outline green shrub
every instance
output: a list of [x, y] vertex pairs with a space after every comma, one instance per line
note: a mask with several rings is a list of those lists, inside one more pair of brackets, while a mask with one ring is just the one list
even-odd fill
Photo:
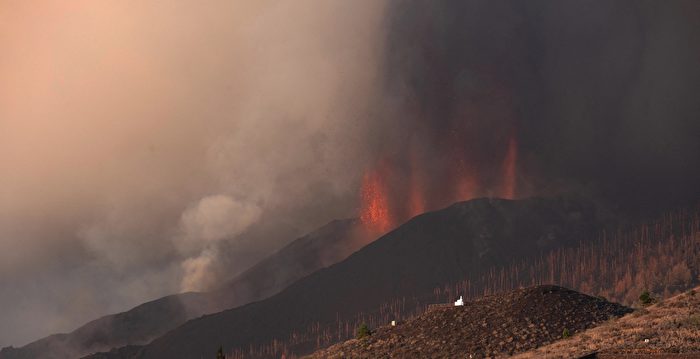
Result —
[[367, 337], [371, 335], [371, 332], [367, 324], [363, 323], [359, 326], [359, 327], [357, 331], [357, 339], [361, 339]]
[[571, 335], [569, 330], [567, 329], [569, 328], [565, 328], [562, 333], [562, 338], [565, 339], [569, 338]]
[[645, 290], [639, 297], [640, 302], [644, 305], [648, 305], [653, 304], [655, 300], [649, 292]]

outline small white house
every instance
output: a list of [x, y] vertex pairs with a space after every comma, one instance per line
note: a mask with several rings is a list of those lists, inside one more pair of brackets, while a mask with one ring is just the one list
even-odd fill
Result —
[[464, 306], [464, 303], [463, 298], [461, 295], [460, 298], [455, 302], [454, 303], [455, 306]]

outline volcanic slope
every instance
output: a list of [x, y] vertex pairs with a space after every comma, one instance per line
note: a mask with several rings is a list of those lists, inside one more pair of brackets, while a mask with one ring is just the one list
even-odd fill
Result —
[[515, 357], [521, 359], [550, 358], [602, 358], [606, 359], [643, 358], [700, 358], [700, 286], [696, 288], [664, 300], [650, 306], [637, 309], [632, 314], [577, 334], [566, 340], [557, 342], [521, 354]]
[[[445, 209], [418, 216], [355, 253], [342, 262], [316, 272], [290, 286], [278, 294], [265, 300], [190, 321], [139, 349], [102, 354], [99, 358], [135, 357], [140, 358], [213, 357], [220, 344], [229, 352], [267, 344], [274, 340], [283, 343], [293, 332], [312, 327], [323, 328], [338, 327], [338, 322], [352, 318], [359, 313], [374, 313], [382, 303], [404, 296], [431, 296], [434, 288], [479, 273], [488, 268], [537, 255], [552, 248], [575, 245], [591, 236], [597, 226], [596, 214], [593, 206], [565, 199], [530, 199], [517, 201], [485, 198], [455, 204]], [[319, 348], [315, 339], [297, 344], [287, 350], [292, 354], [307, 354]]]
[[333, 221], [311, 233], [293, 241], [276, 253], [268, 257], [233, 279], [217, 290], [206, 293], [186, 293], [168, 296], [142, 304], [128, 311], [106, 316], [90, 322], [70, 333], [52, 335], [18, 348], [7, 347], [0, 351], [0, 359], [71, 359], [93, 353], [127, 345], [144, 344], [193, 318], [263, 299], [276, 293], [297, 280], [319, 269], [344, 259], [363, 245], [368, 238], [359, 221], [355, 219]]
[[503, 294], [487, 296], [458, 307], [453, 306], [436, 308], [397, 326], [386, 326], [378, 328], [371, 336], [360, 339], [353, 339], [312, 354], [308, 359], [335, 358], [448, 358], [469, 357], [480, 358], [511, 355], [551, 343], [562, 338], [565, 329], [570, 334], [581, 332], [611, 318], [629, 313], [632, 309], [560, 287], [546, 285], [517, 290]]

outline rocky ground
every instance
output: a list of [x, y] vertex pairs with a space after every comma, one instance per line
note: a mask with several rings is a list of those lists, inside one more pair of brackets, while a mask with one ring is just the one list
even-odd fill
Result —
[[645, 308], [638, 309], [630, 315], [604, 323], [597, 327], [575, 335], [570, 338], [515, 356], [520, 359], [541, 358], [575, 358], [579, 357], [596, 358], [700, 358], [700, 287], [694, 289]]
[[539, 286], [497, 295], [489, 296], [467, 303], [462, 307], [435, 308], [420, 316], [394, 327], [388, 326], [379, 328], [369, 337], [347, 341], [312, 354], [309, 358], [454, 358], [508, 356], [548, 345], [562, 338], [565, 329], [573, 336], [599, 324], [631, 312], [627, 307], [556, 286]]

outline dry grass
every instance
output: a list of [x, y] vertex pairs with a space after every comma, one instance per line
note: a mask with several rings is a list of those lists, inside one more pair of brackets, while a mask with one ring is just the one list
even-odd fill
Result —
[[700, 287], [676, 296], [652, 306], [638, 309], [633, 313], [617, 320], [613, 320], [564, 340], [523, 353], [514, 357], [519, 359], [538, 358], [573, 358], [600, 351], [616, 353], [687, 353], [700, 352], [700, 296]]

